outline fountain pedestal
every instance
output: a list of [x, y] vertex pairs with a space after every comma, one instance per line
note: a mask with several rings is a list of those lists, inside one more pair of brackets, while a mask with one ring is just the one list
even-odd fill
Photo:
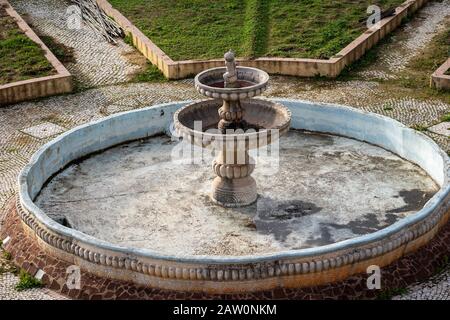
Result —
[[251, 175], [255, 168], [255, 162], [248, 154], [247, 150], [244, 151], [244, 157], [243, 161], [239, 161], [239, 150], [228, 153], [223, 151], [222, 150], [213, 162], [213, 170], [217, 177], [213, 180], [211, 197], [214, 202], [225, 207], [232, 207], [249, 205], [256, 201], [257, 197], [257, 192], [256, 181]]

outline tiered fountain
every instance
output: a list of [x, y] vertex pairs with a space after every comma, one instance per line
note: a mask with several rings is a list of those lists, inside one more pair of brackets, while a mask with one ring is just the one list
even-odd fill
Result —
[[281, 104], [265, 100], [251, 98], [259, 95], [266, 90], [269, 79], [268, 74], [261, 70], [245, 67], [236, 67], [234, 54], [231, 50], [225, 54], [226, 67], [206, 70], [195, 77], [195, 87], [201, 94], [214, 99], [192, 103], [176, 112], [174, 116], [175, 126], [180, 136], [201, 147], [213, 147], [218, 154], [212, 165], [214, 172], [217, 176], [213, 183], [211, 197], [214, 202], [225, 207], [235, 207], [248, 205], [254, 203], [257, 198], [257, 188], [255, 180], [251, 175], [255, 168], [255, 160], [249, 156], [249, 150], [264, 147], [286, 133], [289, 129], [291, 116], [289, 110]]

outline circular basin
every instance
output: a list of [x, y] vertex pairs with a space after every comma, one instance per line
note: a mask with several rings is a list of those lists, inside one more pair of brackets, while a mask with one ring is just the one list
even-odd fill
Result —
[[[214, 174], [210, 168], [212, 155], [205, 155], [192, 163], [189, 153], [173, 155], [177, 151], [190, 147], [163, 135], [121, 145], [71, 165], [52, 179], [36, 198], [36, 204], [53, 219], [91, 236], [122, 246], [151, 249], [165, 255], [186, 255], [237, 256], [272, 253], [323, 246], [375, 232], [417, 212], [439, 189], [436, 183], [420, 168], [381, 148], [355, 140], [337, 136], [291, 130], [280, 142], [276, 149], [258, 156], [258, 150], [253, 154], [258, 163], [253, 175], [258, 185], [258, 200], [251, 206], [240, 208], [223, 208], [213, 204], [209, 198], [210, 182]], [[198, 154], [203, 155], [198, 147]]]
[[[291, 100], [278, 100], [292, 112], [291, 131], [280, 140], [278, 162], [274, 161], [273, 153], [260, 154], [260, 148], [251, 151], [258, 162], [254, 175], [259, 187], [257, 203], [245, 208], [224, 208], [216, 206], [204, 196], [213, 173], [195, 158], [184, 159], [183, 145], [205, 151], [211, 151], [168, 138], [174, 113], [191, 102], [170, 103], [115, 115], [71, 130], [50, 142], [34, 155], [19, 177], [19, 193], [18, 212], [29, 233], [38, 238], [37, 244], [56, 257], [81, 266], [84, 271], [109, 278], [124, 280], [151, 287], [182, 291], [200, 291], [210, 293], [240, 293], [274, 289], [324, 285], [364, 273], [370, 265], [385, 266], [428, 243], [449, 218], [450, 209], [449, 158], [430, 138], [389, 118], [342, 106]], [[212, 153], [200, 157], [210, 164]], [[277, 144], [271, 144], [269, 151], [277, 150]]]

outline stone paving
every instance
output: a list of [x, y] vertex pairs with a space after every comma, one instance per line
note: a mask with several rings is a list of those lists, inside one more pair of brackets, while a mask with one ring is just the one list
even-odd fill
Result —
[[[111, 85], [84, 91], [71, 95], [60, 96], [32, 102], [23, 103], [0, 109], [0, 210], [16, 192], [16, 176], [35, 151], [60, 131], [115, 113], [165, 102], [201, 98], [194, 90], [192, 79], [174, 82]], [[410, 23], [412, 27], [405, 27], [394, 34], [395, 44], [387, 43], [380, 48], [382, 54], [379, 61], [359, 72], [359, 79], [347, 81], [334, 81], [273, 76], [270, 90], [266, 92], [267, 96], [302, 99], [343, 104], [389, 116], [409, 126], [421, 126], [430, 127], [439, 123], [444, 114], [450, 112], [450, 105], [438, 98], [424, 99], [413, 90], [401, 87], [387, 88], [379, 78], [394, 78], [398, 68], [405, 68], [412, 55], [404, 56], [405, 51], [420, 52], [443, 26], [450, 13], [450, 0], [429, 3]], [[67, 66], [81, 84], [87, 87], [121, 83], [128, 80], [130, 76], [138, 67], [127, 60], [122, 54], [132, 49], [123, 43], [116, 47], [99, 41], [89, 28], [76, 32], [66, 29], [64, 14], [69, 2], [53, 0], [11, 0], [11, 4], [21, 13], [29, 13], [29, 18], [39, 31], [55, 38], [60, 42], [74, 48], [77, 61]], [[450, 281], [450, 269], [446, 269], [440, 276], [408, 288], [408, 293], [400, 298], [416, 299], [420, 298], [449, 299], [448, 288]], [[9, 282], [15, 276], [8, 274], [0, 279], [0, 299], [19, 297]], [[424, 131], [446, 151], [450, 151], [450, 139], [439, 132]], [[33, 298], [24, 291], [20, 298]]]
[[450, 137], [450, 122], [443, 122], [429, 128], [429, 131], [434, 132], [432, 133], [443, 135], [449, 137]]
[[44, 288], [35, 288], [22, 291], [17, 291], [15, 288], [19, 280], [17, 276], [14, 274], [8, 272], [6, 273], [0, 274], [0, 300], [67, 300], [67, 298], [48, 289]]
[[68, 23], [71, 12], [67, 9], [74, 4], [66, 0], [11, 0], [10, 3], [36, 30], [40, 34], [53, 37], [57, 41], [62, 44], [73, 49], [76, 61], [75, 63], [69, 63], [65, 66], [74, 76], [76, 81], [84, 87], [90, 87], [108, 85], [127, 82], [134, 73], [142, 67], [126, 57], [136, 53], [134, 49], [120, 40], [117, 46], [110, 44], [104, 40], [93, 30], [84, 24], [81, 24], [81, 29], [70, 29]]
[[446, 0], [439, 2], [434, 2], [430, 3], [418, 12], [417, 12], [412, 21], [403, 27], [403, 32], [394, 34], [386, 48], [381, 58], [380, 58], [368, 68], [360, 72], [360, 75], [368, 78], [379, 79], [395, 79], [397, 73], [405, 69], [409, 61], [416, 55], [418, 50], [422, 49], [429, 41], [431, 36], [439, 32], [444, 30], [445, 24], [441, 23], [450, 15], [450, 1]]
[[436, 275], [431, 278], [426, 282], [418, 284], [413, 285], [409, 287], [404, 295], [398, 296], [393, 297], [393, 300], [450, 300], [450, 267], [447, 267], [444, 271]]

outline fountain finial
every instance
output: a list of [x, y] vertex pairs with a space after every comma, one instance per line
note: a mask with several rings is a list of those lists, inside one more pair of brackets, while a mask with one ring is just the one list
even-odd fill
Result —
[[235, 88], [239, 87], [236, 68], [235, 56], [234, 52], [230, 49], [224, 56], [226, 68], [227, 72], [223, 75], [224, 81], [224, 87], [227, 88]]

